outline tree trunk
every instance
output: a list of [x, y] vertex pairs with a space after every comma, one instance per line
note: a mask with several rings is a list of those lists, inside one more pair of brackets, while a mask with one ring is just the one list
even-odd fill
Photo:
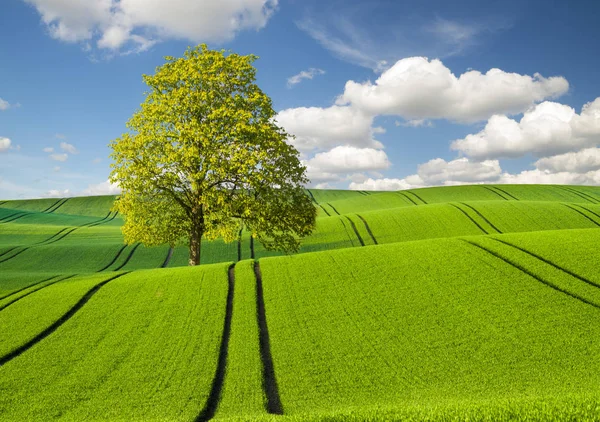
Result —
[[195, 228], [197, 229], [193, 229], [190, 235], [189, 263], [190, 266], [200, 265], [201, 255], [201, 245], [203, 230], [199, 228]]

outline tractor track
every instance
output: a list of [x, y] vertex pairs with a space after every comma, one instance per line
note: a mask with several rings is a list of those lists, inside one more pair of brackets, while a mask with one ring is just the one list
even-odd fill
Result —
[[327, 203], [327, 205], [329, 205], [337, 215], [341, 215], [335, 208], [331, 203]]
[[504, 200], [508, 200], [507, 198], [502, 195], [497, 191], [488, 186], [482, 185], [481, 186], [481, 187], [491, 192], [500, 197]]
[[396, 191], [396, 193], [407, 199], [413, 204], [416, 206], [418, 205], [414, 200], [404, 193], [400, 191]]
[[[47, 287], [62, 281], [75, 277], [77, 275], [70, 275], [58, 279], [37, 288], [5, 304], [0, 306], [0, 311], [4, 310], [13, 304], [26, 297], [34, 293]], [[54, 276], [41, 282], [35, 283], [34, 285], [28, 286], [28, 288], [50, 280], [58, 276]]]
[[321, 209], [328, 215], [326, 216], [331, 216], [331, 214], [329, 214], [329, 212], [320, 204], [318, 204]]
[[9, 297], [19, 293], [22, 291], [32, 287], [39, 284], [50, 280], [54, 278], [59, 277], [59, 275], [56, 275], [49, 277], [26, 286], [19, 289], [11, 292], [2, 297], [0, 297], [0, 300], [3, 300]]
[[46, 329], [41, 332], [28, 342], [5, 355], [0, 358], [0, 367], [22, 354], [50, 335], [71, 318], [88, 302], [91, 298], [96, 293], [105, 285], [111, 281], [129, 273], [130, 272], [123, 272], [125, 273], [118, 274], [103, 281], [93, 287], [72, 307], [63, 315]]
[[492, 186], [490, 187], [496, 190], [501, 192], [514, 200], [518, 201], [520, 200], [505, 190], [500, 188], [496, 186]]
[[173, 254], [174, 250], [173, 246], [172, 248], [171, 246], [168, 251], [167, 255], [164, 261], [161, 265], [160, 268], [165, 268], [168, 266]]
[[491, 227], [497, 232], [502, 235], [502, 231], [500, 230], [479, 211], [477, 209], [470, 205], [464, 202], [461, 202], [461, 204], [467, 207], [472, 210], [481, 218]]
[[345, 215], [344, 217], [349, 221], [351, 226], [357, 237], [359, 241], [361, 246], [365, 246], [364, 240], [363, 240], [358, 231], [355, 224], [349, 217]]
[[365, 227], [369, 235], [373, 241], [376, 246], [378, 243], [369, 226], [367, 222], [361, 215], [357, 214], [356, 214], [358, 218], [360, 218], [364, 224]]
[[49, 211], [44, 211], [48, 213], [53, 213], [58, 209], [64, 205], [70, 198], [66, 198], [60, 202], [57, 206], [53, 208]]
[[311, 199], [314, 203], [318, 205], [318, 203], [314, 197], [313, 193], [308, 189], [306, 189], [306, 190], [311, 198]]
[[475, 220], [464, 210], [455, 204], [451, 203], [448, 204], [461, 212], [464, 215], [474, 224], [485, 234], [490, 234]]
[[429, 204], [419, 196], [413, 192], [411, 191], [405, 191], [409, 193], [410, 193], [414, 196], [420, 201], [424, 204]]
[[62, 199], [59, 199], [57, 200], [51, 205], [45, 209], [41, 211], [41, 213], [45, 213], [49, 211], [52, 208], [58, 204]]
[[580, 192], [572, 188], [564, 186], [557, 186], [560, 188], [578, 196], [579, 197], [585, 200], [585, 201], [593, 204], [597, 204], [598, 202], [593, 199], [586, 194]]
[[117, 253], [113, 258], [110, 263], [106, 265], [106, 266], [96, 272], [100, 272], [104, 271], [114, 264], [117, 260], [121, 254], [125, 249], [128, 245], [126, 244], [122, 246]]
[[141, 247], [141, 243], [137, 243], [132, 249], [128, 255], [123, 263], [113, 270], [114, 271], [118, 271], [128, 264], [132, 257], [135, 252], [140, 245]]
[[[563, 205], [576, 212], [581, 215], [594, 224], [599, 227], [600, 227], [600, 223], [599, 223], [581, 211], [576, 208], [575, 208], [569, 204], [567, 204], [563, 203]], [[585, 208], [584, 208], [584, 209], [588, 210]]]
[[210, 392], [204, 407], [194, 421], [199, 422], [208, 421], [214, 417], [220, 401], [226, 373], [228, 349], [231, 333], [231, 328], [233, 309], [233, 305], [235, 282], [235, 264], [231, 264], [228, 269], [228, 290], [226, 302], [226, 309], [217, 365]]
[[490, 254], [515, 268], [528, 275], [535, 279], [541, 283], [555, 290], [573, 298], [593, 307], [600, 309], [600, 305], [590, 301], [583, 297], [577, 294], [568, 291], [558, 286], [553, 283], [543, 279], [521, 265], [491, 250], [487, 249], [487, 248], [469, 240], [461, 239], [465, 242], [482, 250]]
[[242, 239], [243, 227], [239, 232], [237, 246], [237, 259], [238, 263], [241, 259], [242, 257]]

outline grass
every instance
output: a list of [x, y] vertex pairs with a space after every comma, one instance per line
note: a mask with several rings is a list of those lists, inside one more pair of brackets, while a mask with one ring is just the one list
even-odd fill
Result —
[[600, 187], [572, 186], [477, 185], [418, 189], [394, 192], [368, 192], [312, 189], [307, 192], [319, 209], [315, 232], [304, 240], [298, 255], [270, 251], [244, 231], [238, 241], [227, 244], [219, 239], [202, 243], [202, 266], [189, 269], [187, 246], [176, 246], [166, 269], [167, 246], [124, 245], [120, 228], [124, 221], [110, 210], [114, 196], [0, 202], [0, 421], [36, 420], [292, 420], [596, 420], [600, 412], [600, 326], [596, 323], [600, 310], [600, 249]]

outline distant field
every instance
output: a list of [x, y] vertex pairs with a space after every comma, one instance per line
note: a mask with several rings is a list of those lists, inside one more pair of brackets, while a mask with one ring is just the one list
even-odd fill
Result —
[[219, 239], [202, 244], [202, 266], [189, 268], [186, 245], [149, 247], [123, 244], [121, 215], [111, 211], [112, 196], [9, 201], [0, 203], [0, 421], [39, 420], [212, 420], [600, 420], [600, 291], [600, 188], [585, 186], [523, 185], [475, 185], [382, 192], [307, 189], [318, 212], [316, 231], [304, 240], [299, 254], [287, 256], [268, 250], [244, 230], [237, 241], [228, 244]]

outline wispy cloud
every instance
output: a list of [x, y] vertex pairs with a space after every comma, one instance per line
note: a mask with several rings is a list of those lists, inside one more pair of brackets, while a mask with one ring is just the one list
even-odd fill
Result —
[[304, 79], [313, 79], [317, 75], [322, 75], [326, 73], [324, 70], [316, 68], [309, 68], [308, 70], [304, 71], [292, 76], [287, 79], [287, 83], [288, 89], [299, 83]]

